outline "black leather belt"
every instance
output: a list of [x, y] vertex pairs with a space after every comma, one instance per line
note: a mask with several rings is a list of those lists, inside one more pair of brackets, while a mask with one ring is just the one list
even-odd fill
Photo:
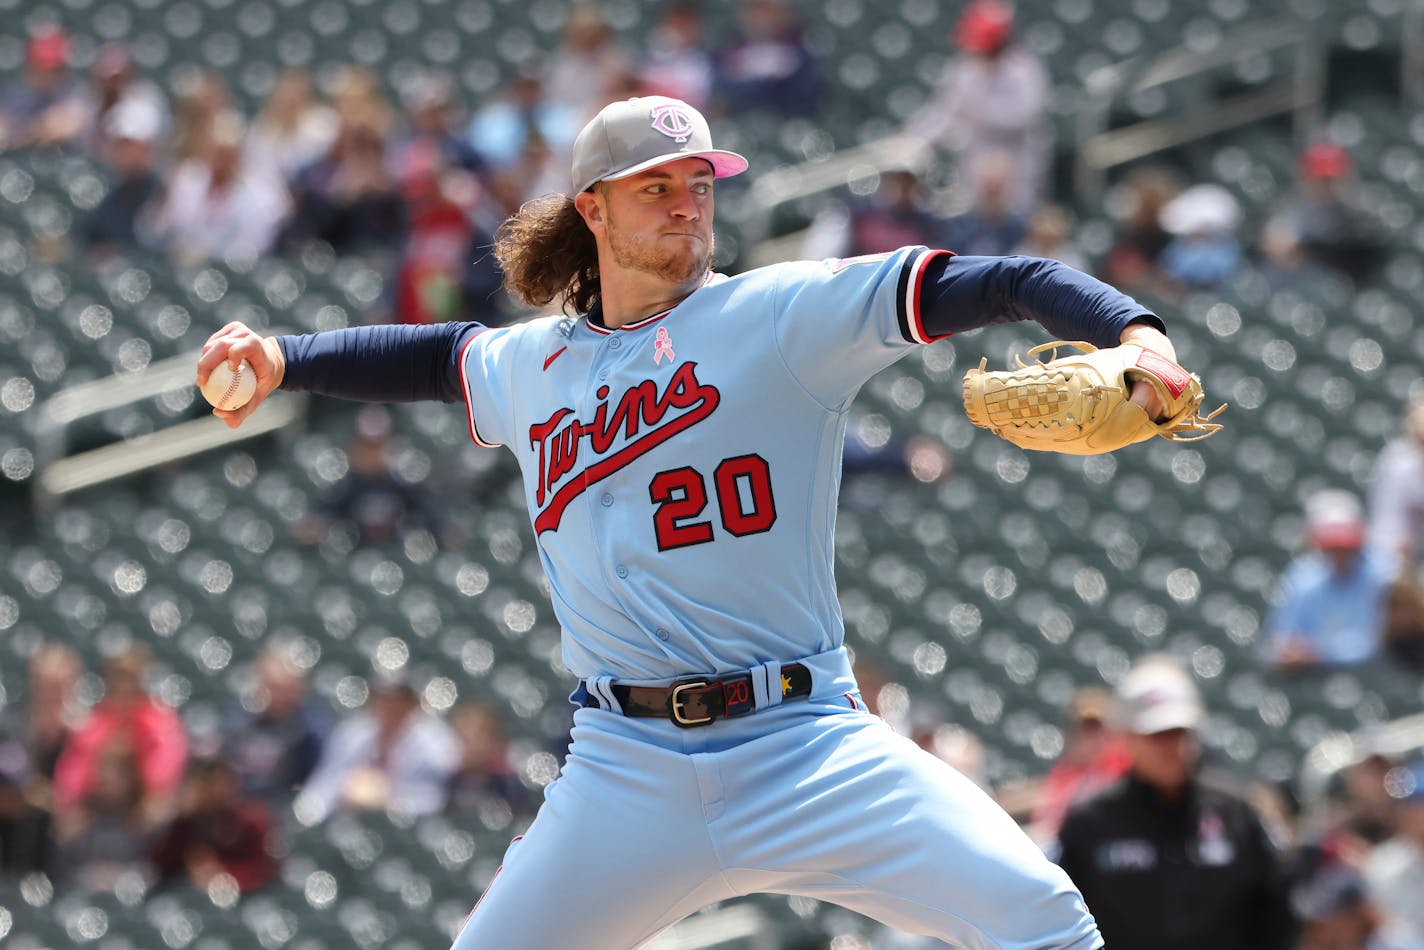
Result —
[[[720, 718], [735, 718], [757, 710], [751, 674], [745, 673], [714, 680], [690, 678], [662, 687], [645, 687], [614, 684], [610, 687], [625, 716], [644, 718], [668, 718], [681, 727], [690, 728], [708, 725]], [[810, 696], [812, 688], [811, 671], [798, 662], [781, 666], [780, 685], [782, 701]], [[603, 704], [586, 687], [582, 690], [584, 706], [602, 708]]]

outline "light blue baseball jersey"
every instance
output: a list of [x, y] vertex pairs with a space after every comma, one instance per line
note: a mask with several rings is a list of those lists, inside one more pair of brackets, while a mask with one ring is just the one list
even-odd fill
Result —
[[613, 331], [581, 318], [552, 317], [481, 333], [470, 340], [460, 357], [472, 436], [481, 445], [509, 446], [522, 466], [527, 502], [564, 639], [564, 663], [580, 678], [605, 674], [624, 681], [657, 680], [697, 672], [737, 671], [774, 659], [807, 656], [840, 646], [844, 631], [834, 583], [833, 538], [846, 410], [863, 382], [928, 338], [916, 311], [917, 276], [939, 252], [909, 248], [858, 259], [780, 264], [733, 277], [715, 275], [672, 310]]

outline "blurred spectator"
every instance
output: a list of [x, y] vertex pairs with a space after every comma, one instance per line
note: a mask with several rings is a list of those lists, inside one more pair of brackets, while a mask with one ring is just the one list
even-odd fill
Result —
[[333, 529], [351, 533], [356, 544], [370, 546], [394, 543], [411, 530], [427, 530], [439, 540], [445, 527], [431, 500], [423, 490], [398, 479], [391, 470], [389, 457], [390, 415], [382, 406], [367, 406], [357, 416], [357, 433], [346, 449], [349, 467], [348, 475], [319, 502], [317, 511], [298, 528], [299, 539], [308, 544], [321, 544]]
[[184, 72], [176, 84], [176, 93], [173, 136], [173, 160], [180, 165], [190, 159], [202, 160], [210, 153], [213, 125], [223, 117], [232, 114], [233, 106], [228, 86], [221, 74], [211, 70], [192, 69]]
[[266, 886], [277, 874], [278, 866], [271, 840], [273, 822], [264, 803], [243, 798], [237, 774], [226, 761], [219, 759], [196, 762], [185, 780], [180, 813], [153, 846], [153, 859], [161, 881], [184, 882], [205, 892], [223, 874], [244, 894]]
[[57, 27], [45, 27], [31, 34], [27, 42], [24, 67], [21, 76], [0, 92], [0, 150], [78, 146], [82, 142], [86, 129], [86, 110], [81, 86], [68, 70], [70, 51], [68, 34]]
[[53, 855], [49, 875], [57, 884], [95, 891], [112, 890], [123, 877], [135, 875], [147, 882], [154, 877], [149, 851], [163, 819], [144, 803], [148, 798], [137, 736], [119, 735], [95, 751], [91, 779], [80, 796], [55, 814]]
[[244, 125], [240, 116], [228, 112], [213, 121], [205, 151], [180, 163], [174, 171], [165, 198], [153, 218], [154, 240], [181, 262], [197, 262], [212, 259], [252, 261], [268, 253], [291, 207], [287, 191], [273, 167], [247, 160], [244, 155]]
[[714, 64], [714, 87], [716, 96], [725, 111], [733, 115], [764, 113], [779, 118], [808, 117], [816, 115], [824, 87], [824, 80], [819, 64], [807, 47], [802, 28], [788, 0], [739, 0], [736, 10], [736, 26], [716, 53]]
[[1382, 635], [1382, 646], [1386, 655], [1402, 665], [1418, 672], [1424, 672], [1424, 581], [1417, 566], [1410, 562], [1391, 584], [1386, 594]]
[[1389, 790], [1389, 777], [1396, 764], [1384, 755], [1373, 752], [1342, 771], [1344, 797], [1342, 812], [1331, 834], [1333, 848], [1351, 862], [1357, 861], [1374, 846], [1389, 838], [1394, 832], [1397, 803]]
[[593, 2], [579, 2], [569, 7], [560, 44], [550, 55], [545, 81], [544, 95], [549, 102], [561, 103], [571, 111], [575, 126], [580, 126], [611, 99], [611, 90], [630, 69], [630, 59], [602, 11]]
[[1330, 288], [1339, 282], [1340, 278], [1308, 257], [1292, 225], [1279, 219], [1272, 219], [1262, 229], [1259, 241], [1261, 260], [1259, 269], [1271, 291], [1289, 291], [1299, 297], [1309, 298], [1325, 296], [1331, 292]]
[[1163, 280], [1157, 263], [1173, 236], [1161, 224], [1161, 210], [1181, 191], [1175, 175], [1168, 169], [1148, 166], [1134, 169], [1111, 194], [1118, 199], [1114, 211], [1119, 223], [1114, 242], [1103, 263], [1103, 276], [1106, 281], [1125, 290], [1156, 290]]
[[338, 811], [386, 810], [413, 816], [433, 814], [444, 809], [451, 777], [459, 767], [461, 756], [459, 740], [445, 722], [422, 711], [418, 692], [408, 680], [388, 677], [374, 680], [366, 708], [341, 722], [330, 737], [317, 768], [292, 806], [298, 819], [307, 825], [318, 822]]
[[1413, 563], [1424, 561], [1424, 395], [1412, 400], [1405, 409], [1402, 435], [1390, 441], [1378, 455], [1373, 476], [1373, 485], [1369, 499], [1369, 540], [1372, 546]]
[[290, 182], [303, 169], [327, 153], [338, 134], [340, 122], [334, 109], [319, 101], [315, 95], [310, 74], [304, 69], [288, 68], [278, 77], [252, 127], [247, 140], [247, 156], [250, 161], [275, 168], [283, 180]]
[[77, 703], [74, 690], [84, 668], [77, 655], [67, 647], [54, 644], [41, 647], [28, 662], [25, 707], [6, 711], [0, 719], [0, 871], [19, 872], [41, 869], [46, 863], [55, 768], [70, 734]]
[[380, 78], [371, 70], [355, 66], [344, 66], [337, 73], [331, 87], [331, 101], [341, 124], [354, 124], [375, 130], [383, 140], [390, 135], [394, 122], [394, 110], [384, 94]]
[[403, 110], [409, 125], [393, 148], [393, 163], [398, 168], [409, 165], [415, 153], [433, 152], [442, 168], [471, 172], [480, 171], [485, 164], [473, 144], [453, 129], [454, 106], [452, 80], [442, 72], [430, 71], [416, 78], [402, 94]]
[[321, 240], [343, 255], [392, 248], [404, 233], [405, 211], [396, 183], [389, 170], [384, 135], [379, 126], [360, 120], [343, 120], [338, 134], [325, 155], [299, 172], [291, 187], [293, 213], [281, 235], [279, 244], [288, 251], [297, 250], [311, 240]]
[[1364, 280], [1377, 269], [1384, 243], [1376, 220], [1364, 207], [1355, 193], [1350, 156], [1339, 146], [1326, 141], [1306, 148], [1298, 163], [1296, 189], [1272, 212], [1271, 225], [1292, 232], [1309, 259], [1358, 281]]
[[297, 793], [317, 765], [328, 728], [327, 717], [308, 699], [306, 677], [301, 669], [282, 648], [268, 647], [256, 660], [256, 689], [244, 700], [242, 710], [226, 724], [221, 750], [222, 759], [230, 764], [241, 781], [244, 794], [272, 803], [286, 803]]
[[1365, 870], [1368, 893], [1380, 909], [1384, 918], [1382, 934], [1389, 944], [1416, 950], [1424, 945], [1424, 889], [1420, 888], [1424, 880], [1424, 761], [1417, 761], [1393, 771], [1388, 782], [1391, 793], [1398, 801], [1397, 834], [1377, 847], [1368, 859]]
[[907, 125], [904, 133], [913, 139], [940, 144], [958, 155], [967, 190], [976, 193], [983, 189], [976, 176], [992, 167], [982, 161], [986, 154], [1004, 155], [1004, 203], [1014, 215], [1028, 215], [1041, 195], [1048, 170], [1052, 138], [1047, 113], [1051, 88], [1045, 67], [1033, 53], [1012, 41], [1014, 18], [1011, 8], [997, 0], [974, 0], [965, 7], [950, 38], [961, 53], [950, 60], [934, 92]]
[[[496, 173], [513, 173], [531, 184], [542, 176], [530, 172], [524, 164], [530, 145], [536, 143], [546, 150], [561, 156], [567, 155], [579, 127], [575, 112], [566, 104], [552, 99], [545, 95], [541, 61], [532, 60], [522, 64], [516, 75], [503, 92], [476, 111], [467, 128], [467, 140]], [[551, 190], [567, 190], [567, 160], [559, 164], [561, 178], [552, 189], [521, 185], [519, 202]]]
[[1027, 256], [1056, 260], [1076, 269], [1084, 271], [1088, 270], [1088, 264], [1081, 252], [1071, 240], [1072, 221], [1067, 211], [1059, 205], [1049, 204], [1040, 207], [1030, 215], [1023, 241], [1012, 253]]
[[665, 96], [680, 99], [700, 110], [707, 104], [713, 83], [713, 60], [707, 49], [703, 18], [698, 4], [692, 0], [671, 0], [662, 9], [649, 37], [648, 49], [640, 73], [648, 94]]
[[147, 822], [156, 823], [171, 815], [188, 756], [187, 736], [182, 722], [171, 708], [147, 694], [144, 682], [149, 663], [148, 650], [136, 644], [105, 662], [105, 695], [68, 739], [55, 768], [55, 809], [57, 820], [82, 804], [98, 783], [99, 762], [106, 748], [121, 745], [129, 749], [137, 767], [143, 815]]
[[1190, 187], [1169, 201], [1161, 210], [1161, 226], [1174, 237], [1162, 252], [1159, 262], [1162, 271], [1170, 280], [1187, 289], [1203, 289], [1221, 286], [1239, 270], [1243, 261], [1243, 252], [1235, 231], [1241, 220], [1241, 209], [1235, 198], [1222, 185], [1202, 184]]
[[85, 125], [89, 151], [101, 159], [106, 158], [113, 135], [111, 118], [122, 109], [153, 117], [157, 124], [150, 140], [157, 142], [167, 133], [169, 122], [169, 110], [167, 97], [156, 83], [139, 76], [128, 50], [120, 43], [106, 43], [97, 50], [90, 72], [91, 85], [87, 93]]
[[1303, 924], [1298, 950], [1406, 950], [1383, 941], [1379, 934], [1380, 916], [1366, 896], [1364, 880], [1356, 869], [1329, 857], [1322, 857], [1314, 860], [1292, 888], [1292, 906]]
[[1116, 717], [1125, 734], [1132, 762], [1128, 776], [1093, 797], [1070, 807], [1059, 836], [1058, 860], [1078, 887], [1095, 917], [1107, 946], [1119, 950], [1288, 950], [1294, 946], [1294, 929], [1284, 868], [1258, 816], [1240, 796], [1207, 779], [1199, 768], [1200, 748], [1195, 734], [1206, 716], [1191, 675], [1171, 657], [1154, 655], [1141, 658], [1118, 684]]
[[1009, 254], [1021, 244], [1027, 232], [1027, 219], [1025, 214], [1015, 209], [1010, 196], [1012, 161], [1006, 153], [980, 150], [974, 157], [976, 172], [970, 180], [974, 190], [971, 194], [972, 205], [969, 209], [948, 219], [944, 229], [943, 246], [961, 255], [1001, 256]]
[[1098, 792], [1123, 776], [1129, 768], [1130, 757], [1123, 739], [1111, 725], [1112, 698], [1106, 691], [1091, 686], [1076, 691], [1067, 708], [1063, 750], [1057, 761], [1042, 780], [1030, 823], [1031, 836], [1039, 842], [1050, 842], [1056, 839], [1064, 818], [1070, 807]]
[[472, 213], [474, 205], [487, 198], [487, 191], [470, 173], [449, 169], [433, 142], [414, 142], [404, 155], [400, 176], [408, 224], [395, 290], [395, 319], [402, 323], [433, 323], [459, 319], [484, 319], [489, 297], [501, 288], [503, 276], [487, 249], [493, 242], [492, 235], [477, 230]]
[[892, 251], [905, 246], [936, 244], [946, 223], [933, 210], [929, 192], [916, 172], [908, 168], [882, 170], [878, 187], [872, 195], [852, 202], [847, 206], [832, 204], [814, 220], [802, 249], [802, 257], [814, 260], [855, 256]]
[[1267, 659], [1283, 669], [1300, 669], [1320, 665], [1331, 666], [1361, 663], [1374, 657], [1379, 647], [1386, 593], [1395, 574], [1393, 559], [1364, 546], [1364, 522], [1358, 498], [1347, 492], [1327, 489], [1312, 496], [1306, 504], [1306, 536], [1312, 550], [1296, 558], [1286, 570], [1275, 602], [1265, 621], [1263, 646]]
[[146, 241], [145, 215], [151, 212], [162, 194], [162, 183], [157, 170], [157, 147], [162, 130], [162, 119], [150, 101], [141, 98], [124, 101], [109, 111], [105, 120], [104, 161], [111, 171], [112, 179], [104, 196], [82, 225], [84, 238], [90, 248], [100, 252], [109, 252], [137, 246]]
[[459, 706], [451, 715], [451, 725], [460, 745], [459, 768], [451, 777], [447, 804], [451, 810], [478, 814], [486, 827], [498, 828], [507, 826], [515, 816], [524, 814], [530, 809], [530, 797], [511, 765], [508, 740], [502, 715], [495, 706], [485, 703], [466, 703]]

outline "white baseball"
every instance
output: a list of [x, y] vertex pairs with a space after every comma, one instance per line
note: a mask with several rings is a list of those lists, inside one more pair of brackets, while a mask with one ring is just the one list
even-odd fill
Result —
[[226, 361], [213, 368], [207, 381], [201, 388], [202, 395], [214, 407], [221, 410], [235, 410], [246, 404], [256, 392], [256, 380], [254, 371], [248, 362], [243, 360], [235, 372]]

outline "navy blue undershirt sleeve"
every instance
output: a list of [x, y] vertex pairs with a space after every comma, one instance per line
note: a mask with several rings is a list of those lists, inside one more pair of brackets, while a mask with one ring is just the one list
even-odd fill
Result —
[[463, 402], [464, 396], [458, 359], [467, 340], [486, 328], [475, 322], [456, 322], [428, 325], [374, 325], [303, 335], [277, 337], [287, 365], [280, 389], [314, 393], [346, 399], [377, 402], [407, 402], [428, 400]]
[[1054, 260], [1021, 256], [995, 257], [937, 255], [926, 267], [918, 298], [924, 329], [933, 338], [996, 324], [1029, 320], [1036, 321], [1057, 339], [1086, 341], [1103, 348], [1119, 345], [1121, 331], [1131, 323], [1144, 323], [1166, 332], [1163, 322], [1131, 297], [1093, 277]]

